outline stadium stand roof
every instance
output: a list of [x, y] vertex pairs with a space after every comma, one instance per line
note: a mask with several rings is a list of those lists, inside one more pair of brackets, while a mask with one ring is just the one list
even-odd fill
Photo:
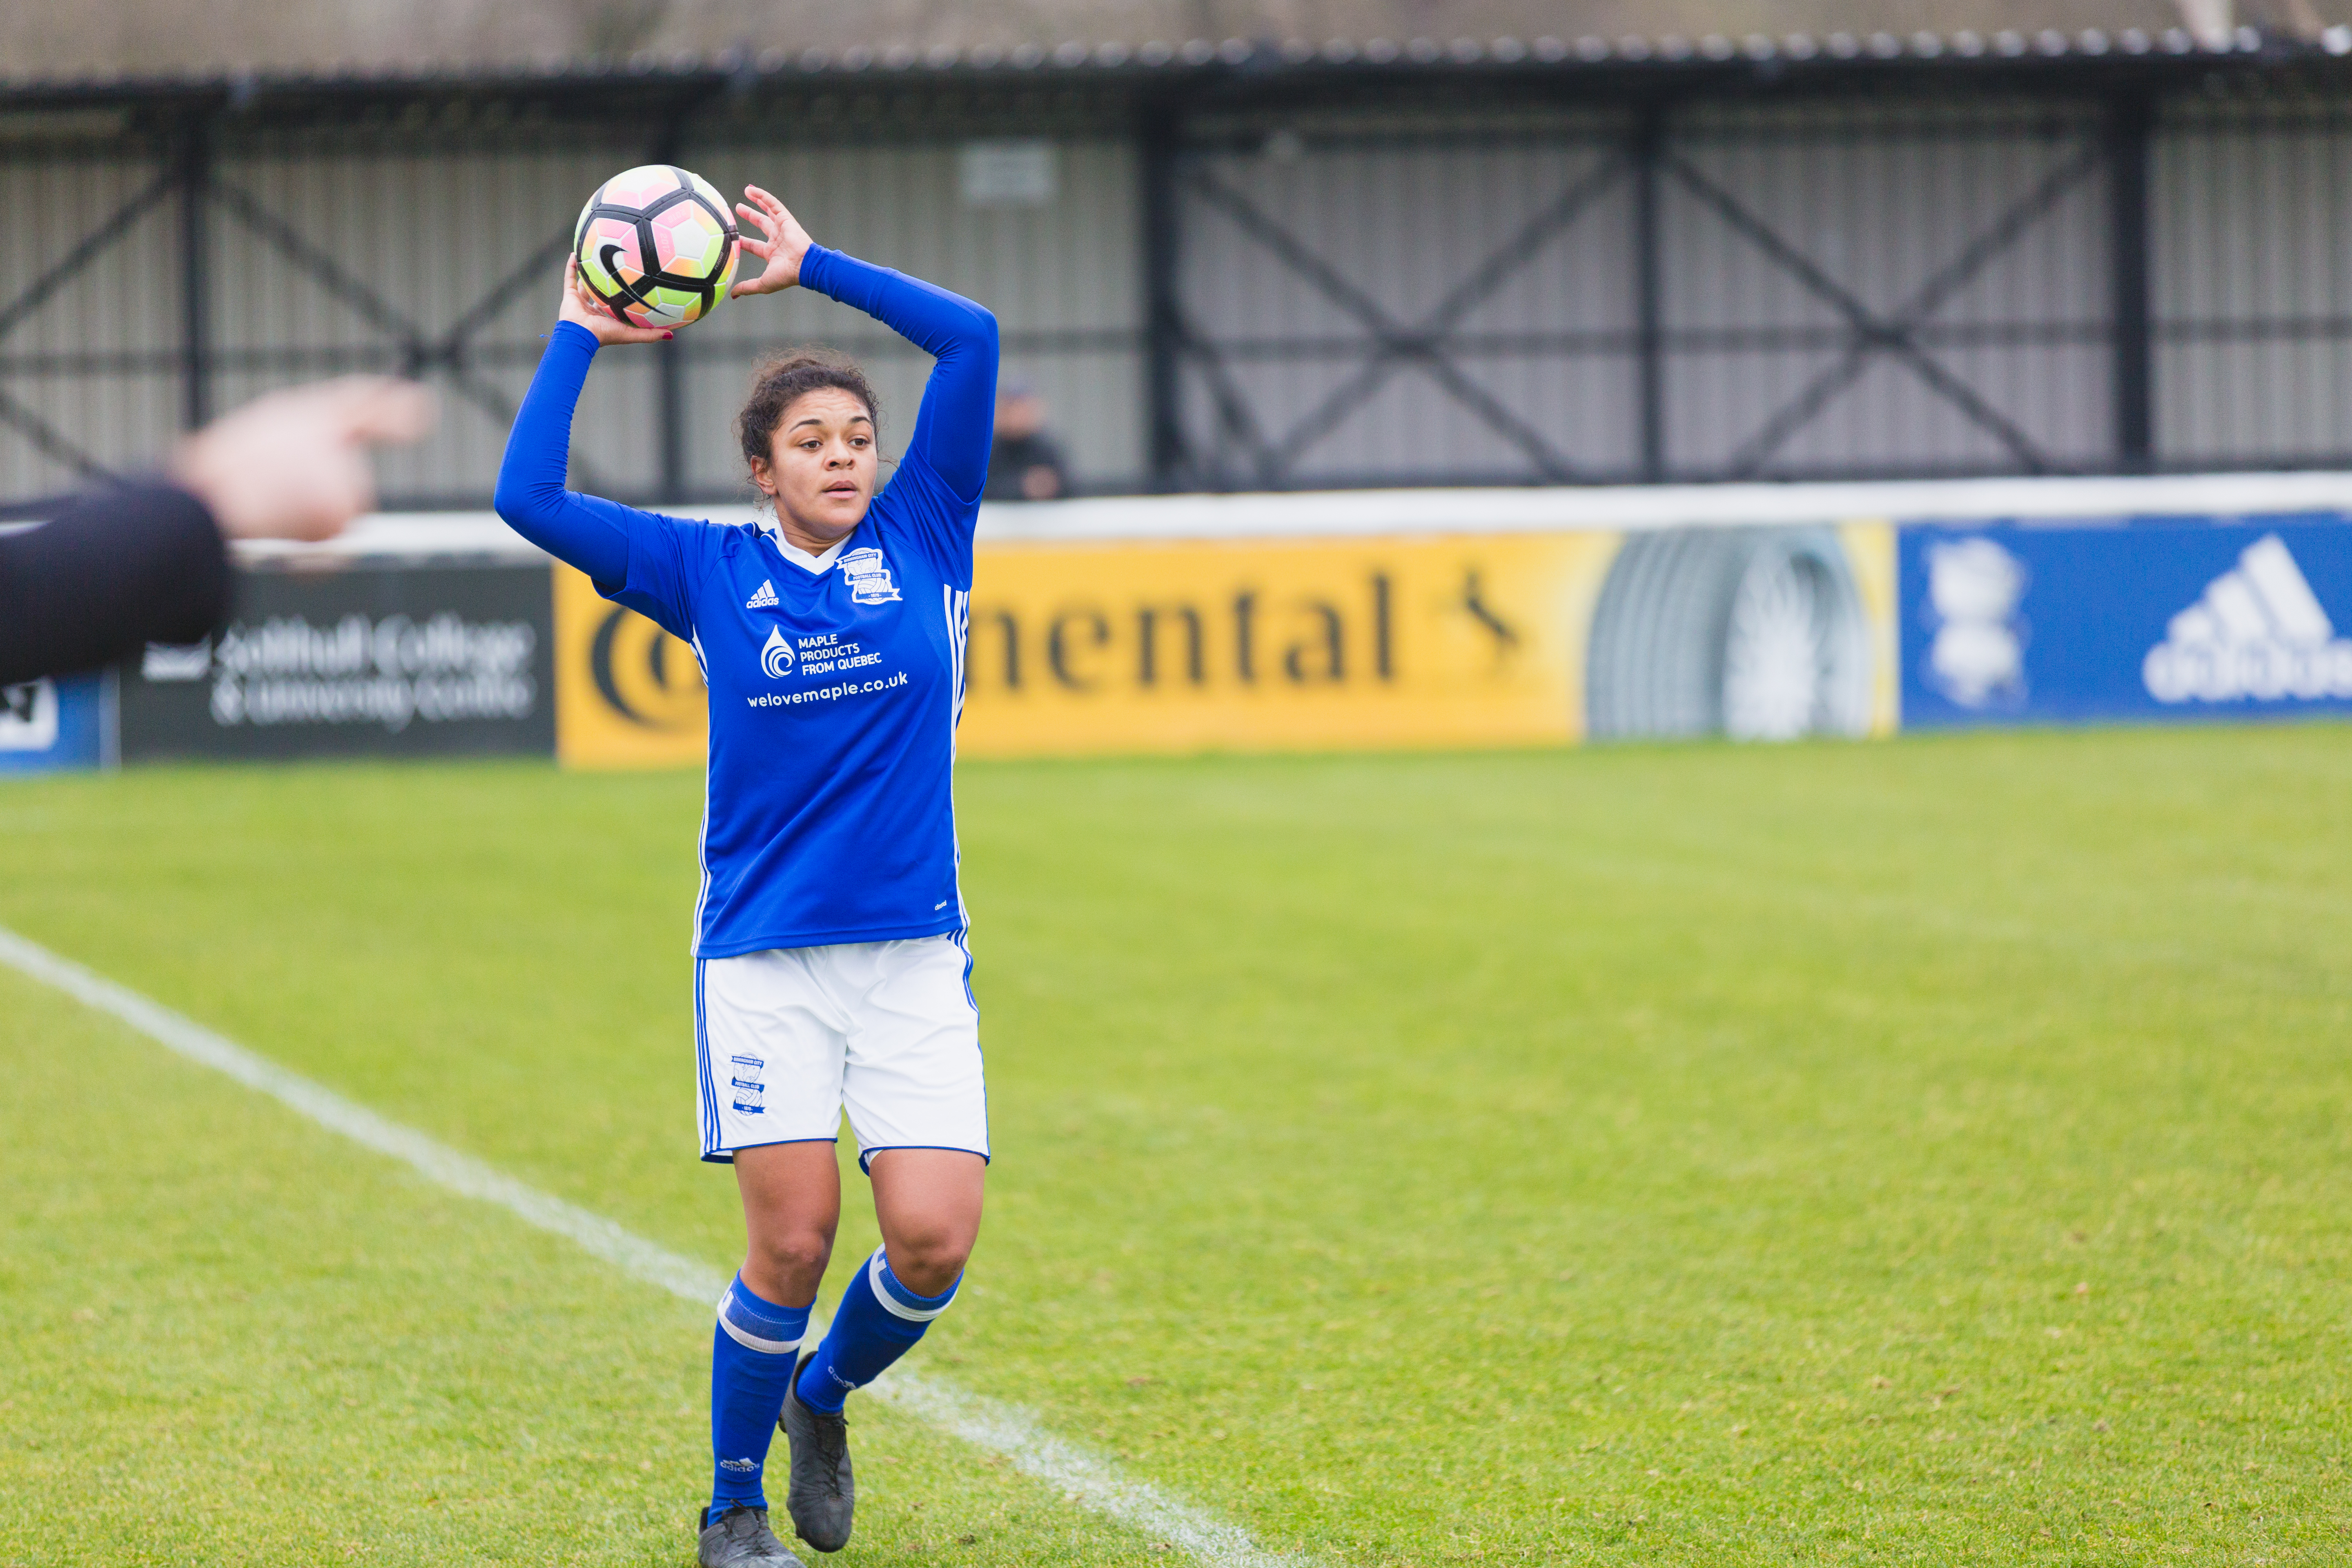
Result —
[[0, 6], [0, 91], [18, 96], [202, 83], [343, 82], [716, 73], [759, 77], [848, 73], [1132, 74], [1285, 65], [1326, 68], [1672, 68], [1774, 63], [1981, 62], [2352, 54], [2352, 0], [881, 0], [856, 6], [796, 0], [81, 0], [81, 4]]

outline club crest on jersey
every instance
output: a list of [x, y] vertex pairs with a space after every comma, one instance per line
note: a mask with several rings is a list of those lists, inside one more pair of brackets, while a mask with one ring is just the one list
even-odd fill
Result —
[[782, 679], [793, 667], [794, 656], [791, 647], [782, 637], [780, 628], [772, 626], [761, 652], [761, 668], [770, 679]]
[[899, 600], [901, 596], [895, 584], [885, 557], [878, 548], [866, 547], [845, 553], [836, 563], [850, 584], [855, 604], [870, 605]]

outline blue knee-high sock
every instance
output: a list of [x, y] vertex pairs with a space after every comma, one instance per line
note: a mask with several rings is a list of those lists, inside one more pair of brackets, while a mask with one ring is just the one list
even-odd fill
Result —
[[715, 1465], [712, 1504], [705, 1522], [734, 1505], [766, 1507], [762, 1485], [765, 1461], [810, 1315], [811, 1306], [790, 1308], [767, 1301], [748, 1289], [738, 1276], [720, 1300], [714, 1337], [711, 1396], [712, 1441]]
[[937, 1297], [923, 1297], [899, 1282], [889, 1270], [885, 1250], [878, 1249], [851, 1279], [822, 1344], [803, 1367], [797, 1387], [798, 1398], [809, 1408], [827, 1414], [839, 1413], [850, 1391], [866, 1384], [908, 1350], [953, 1300], [961, 1278]]

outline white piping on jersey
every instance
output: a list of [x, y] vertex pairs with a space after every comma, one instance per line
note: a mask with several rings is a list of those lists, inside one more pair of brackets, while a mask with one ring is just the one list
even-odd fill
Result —
[[970, 595], [949, 587], [943, 587], [943, 610], [950, 655], [950, 721], [951, 725], [950, 748], [953, 756], [954, 731], [959, 727], [965, 692]]
[[[704, 800], [696, 842], [699, 883], [694, 907], [690, 950], [698, 952], [704, 927], [704, 917], [712, 879], [709, 862], [708, 841], [710, 820], [710, 797], [709, 771], [706, 762]], [[707, 689], [709, 681], [708, 663], [697, 627], [693, 629], [691, 646]]]
[[[951, 767], [957, 757], [957, 740], [964, 700], [968, 658], [970, 594], [943, 585], [943, 610], [951, 658], [950, 721], [950, 741]], [[969, 931], [969, 911], [961, 892], [960, 831], [952, 786], [950, 795], [950, 836], [954, 859], [953, 874], [960, 928], [957, 940], [962, 945], [961, 932]], [[969, 996], [969, 951], [967, 946], [967, 993]]]
[[786, 560], [803, 568], [814, 575], [822, 575], [832, 568], [850, 537], [845, 535], [822, 553], [811, 553], [792, 543], [784, 534], [777, 519], [772, 512], [765, 515], [760, 522], [761, 529], [776, 545]]

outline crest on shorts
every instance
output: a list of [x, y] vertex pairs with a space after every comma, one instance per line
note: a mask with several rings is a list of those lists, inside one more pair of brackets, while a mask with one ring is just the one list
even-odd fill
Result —
[[757, 1056], [738, 1056], [730, 1058], [731, 1073], [730, 1079], [731, 1105], [736, 1111], [747, 1114], [760, 1114], [764, 1112], [764, 1061]]
[[854, 602], [863, 605], [899, 600], [901, 595], [897, 588], [883, 552], [877, 548], [865, 547], [843, 554], [836, 563], [851, 586]]

